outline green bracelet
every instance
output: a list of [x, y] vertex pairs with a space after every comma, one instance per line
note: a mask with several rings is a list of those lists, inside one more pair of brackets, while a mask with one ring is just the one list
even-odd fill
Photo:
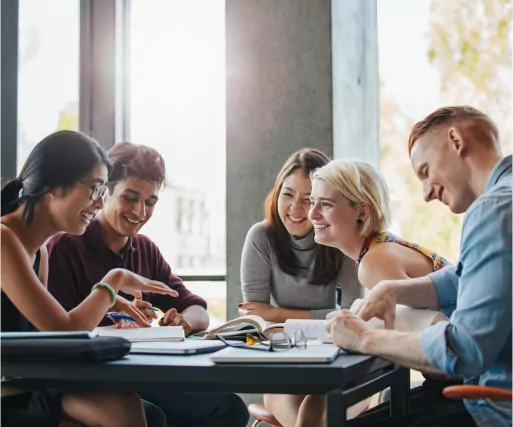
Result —
[[117, 295], [114, 289], [109, 284], [105, 283], [97, 283], [92, 287], [91, 292], [91, 293], [97, 289], [102, 288], [107, 289], [111, 296], [111, 304], [109, 308], [113, 307], [116, 303]]

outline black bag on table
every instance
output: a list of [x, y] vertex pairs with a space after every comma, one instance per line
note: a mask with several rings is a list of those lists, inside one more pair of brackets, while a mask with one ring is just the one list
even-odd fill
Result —
[[98, 336], [91, 338], [55, 338], [51, 337], [39, 338], [29, 338], [1, 339], [1, 352], [2, 362], [55, 362], [68, 363], [87, 362], [91, 363], [115, 360], [120, 359], [130, 352], [131, 343], [125, 339], [120, 337]]

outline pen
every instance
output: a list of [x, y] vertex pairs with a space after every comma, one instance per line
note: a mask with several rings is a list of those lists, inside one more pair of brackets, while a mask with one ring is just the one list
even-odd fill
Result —
[[129, 316], [123, 315], [118, 313], [110, 312], [111, 313], [106, 313], [106, 317], [108, 317], [112, 319], [125, 320], [129, 321], [136, 322], [135, 319]]

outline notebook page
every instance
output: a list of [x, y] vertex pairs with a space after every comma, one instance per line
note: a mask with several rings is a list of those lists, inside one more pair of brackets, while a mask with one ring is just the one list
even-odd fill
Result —
[[[404, 305], [396, 304], [396, 319], [394, 329], [405, 332], [420, 332], [426, 329], [432, 325], [442, 320], [448, 320], [442, 313], [433, 310], [412, 308]], [[381, 319], [373, 318], [366, 323], [374, 328], [379, 329], [384, 329], [384, 323]], [[352, 312], [356, 311], [363, 301], [362, 299], [356, 299], [350, 309]]]
[[330, 342], [329, 336], [325, 328], [326, 320], [306, 319], [288, 319], [285, 323], [284, 328], [284, 332], [292, 338], [297, 331], [302, 331], [305, 335], [307, 339], [317, 339], [323, 342]]
[[99, 327], [94, 330], [101, 336], [113, 336], [122, 337], [132, 342], [157, 341], [177, 341], [184, 340], [184, 330], [182, 326], [165, 326], [142, 328], [128, 328], [116, 329], [115, 326], [108, 326], [106, 327]]

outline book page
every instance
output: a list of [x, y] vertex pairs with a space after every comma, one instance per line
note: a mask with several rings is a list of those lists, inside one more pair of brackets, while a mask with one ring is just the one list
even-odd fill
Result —
[[[448, 319], [441, 313], [433, 310], [413, 308], [398, 304], [396, 306], [396, 317], [394, 329], [405, 332], [420, 332], [440, 321]], [[376, 329], [384, 329], [384, 323], [381, 319], [373, 318], [366, 323]], [[354, 312], [359, 308], [363, 301], [363, 299], [356, 299], [349, 310]]]
[[248, 315], [246, 316], [242, 316], [229, 321], [224, 324], [214, 328], [210, 329], [204, 338], [209, 339], [213, 338], [217, 334], [222, 334], [226, 332], [231, 335], [235, 335], [239, 331], [246, 328], [249, 332], [256, 331], [261, 332], [266, 329], [267, 323], [264, 319], [259, 316], [253, 315]]
[[283, 330], [285, 323], [281, 323], [265, 322], [267, 323], [266, 327], [263, 331], [264, 334], [281, 331]]

